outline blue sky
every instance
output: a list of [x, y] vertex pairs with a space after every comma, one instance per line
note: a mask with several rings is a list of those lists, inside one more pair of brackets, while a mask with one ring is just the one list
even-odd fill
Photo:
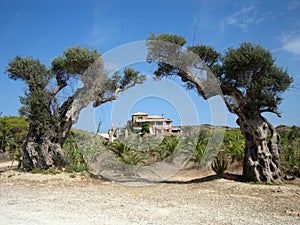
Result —
[[[284, 100], [280, 107], [282, 119], [270, 114], [264, 114], [275, 126], [282, 124], [300, 126], [300, 1], [296, 0], [284, 1], [275, 0], [247, 1], [211, 0], [207, 1], [199, 0], [174, 1], [154, 0], [150, 1], [78, 0], [43, 0], [0, 0], [0, 111], [4, 115], [17, 115], [20, 105], [18, 97], [23, 95], [25, 87], [22, 82], [9, 80], [4, 72], [7, 65], [16, 55], [29, 56], [40, 59], [41, 62], [48, 66], [53, 58], [58, 56], [68, 47], [79, 46], [99, 49], [99, 53], [104, 53], [123, 44], [146, 39], [150, 32], [159, 33], [175, 33], [186, 37], [189, 45], [196, 43], [211, 45], [223, 53], [228, 47], [236, 47], [244, 41], [248, 41], [259, 44], [271, 51], [276, 59], [277, 64], [288, 69], [289, 74], [294, 77], [294, 87], [283, 95]], [[77, 126], [84, 128], [85, 124], [102, 122], [104, 130], [112, 124], [119, 126], [124, 122], [114, 114], [115, 108], [123, 115], [122, 109], [117, 108], [131, 99], [130, 94], [140, 96], [138, 102], [133, 103], [129, 113], [137, 111], [148, 111], [152, 114], [164, 114], [174, 120], [174, 123], [180, 125], [183, 118], [188, 118], [188, 113], [182, 115], [177, 109], [181, 105], [185, 105], [187, 101], [172, 103], [163, 96], [169, 90], [166, 85], [157, 97], [151, 94], [143, 95], [136, 89], [129, 93], [124, 93], [117, 102], [105, 105], [89, 114], [83, 113]], [[212, 107], [209, 103], [202, 100], [194, 92], [189, 92], [188, 95], [195, 106], [198, 117], [186, 123], [214, 123]], [[235, 126], [235, 117], [227, 112], [226, 117], [226, 125]], [[151, 70], [141, 71], [151, 77]], [[181, 90], [179, 95], [186, 96], [185, 91]], [[147, 83], [145, 87], [149, 85], [155, 86], [156, 84]], [[179, 82], [173, 80], [174, 85]]]

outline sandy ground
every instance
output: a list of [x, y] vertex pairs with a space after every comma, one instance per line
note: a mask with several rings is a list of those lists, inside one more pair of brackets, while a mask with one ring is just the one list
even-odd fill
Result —
[[[123, 184], [99, 180], [86, 175], [62, 173], [54, 175], [48, 174], [33, 174], [9, 170], [0, 173], [0, 224], [112, 224], [116, 225], [121, 224], [161, 225], [166, 224], [285, 224], [300, 224], [300, 216], [297, 215], [300, 210], [300, 180], [296, 179], [288, 184], [280, 185], [268, 185], [248, 184], [225, 179], [208, 179], [215, 178], [211, 176], [188, 183], [162, 183], [150, 185], [130, 186]], [[197, 170], [187, 170], [179, 173], [171, 180], [186, 180], [204, 177]]]

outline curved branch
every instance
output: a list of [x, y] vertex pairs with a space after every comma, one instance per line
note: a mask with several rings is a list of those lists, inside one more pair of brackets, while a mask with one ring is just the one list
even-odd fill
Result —
[[236, 88], [229, 85], [221, 84], [221, 88], [223, 95], [227, 95], [232, 97], [240, 106], [243, 101], [244, 101], [244, 97], [241, 91]]
[[118, 93], [123, 92], [128, 89], [133, 87], [137, 84], [139, 84], [143, 82], [139, 79], [136, 79], [131, 83], [127, 85], [123, 88], [117, 87], [112, 95], [108, 97], [103, 97], [103, 95], [98, 95], [98, 96], [94, 103], [93, 102], [93, 107], [95, 107], [95, 108], [105, 103], [110, 101], [117, 100], [118, 96]]
[[61, 78], [63, 77], [56, 77], [57, 82], [58, 86], [52, 91], [52, 95], [54, 95], [54, 96], [59, 92], [65, 87], [67, 86], [67, 82], [66, 81]]
[[118, 88], [113, 92], [115, 93], [111, 96], [106, 98], [97, 98], [93, 104], [93, 108], [94, 106], [95, 108], [101, 105], [102, 104], [103, 104], [110, 101], [116, 100], [118, 96], [118, 93], [124, 91], [125, 89]]
[[196, 88], [198, 93], [202, 96], [204, 100], [208, 100], [207, 99], [212, 96], [207, 96], [202, 87], [203, 85], [201, 81], [195, 76], [191, 75], [185, 71], [180, 69], [179, 70], [177, 74], [181, 79], [183, 82], [187, 82], [188, 81], [195, 85], [195, 89]]
[[276, 114], [279, 118], [281, 118], [281, 114], [277, 111], [269, 108], [261, 110], [260, 109], [260, 113], [268, 112]]

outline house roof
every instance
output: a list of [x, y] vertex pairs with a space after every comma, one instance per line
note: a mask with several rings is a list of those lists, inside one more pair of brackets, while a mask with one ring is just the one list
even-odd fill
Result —
[[172, 122], [172, 120], [168, 119], [164, 119], [164, 118], [163, 114], [162, 116], [154, 115], [149, 115], [146, 113], [142, 112], [138, 112], [131, 115], [134, 116], [147, 116], [147, 120], [161, 120], [159, 121], [164, 120], [166, 122]]
[[134, 116], [145, 115], [149, 115], [147, 113], [139, 112], [136, 113], [131, 115]]

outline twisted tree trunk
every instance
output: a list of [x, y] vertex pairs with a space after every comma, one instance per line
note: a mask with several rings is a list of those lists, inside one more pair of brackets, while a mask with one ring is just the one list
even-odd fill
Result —
[[[69, 132], [73, 124], [75, 124], [78, 120], [80, 112], [83, 108], [87, 107], [89, 103], [97, 97], [96, 93], [99, 89], [98, 85], [102, 83], [95, 80], [91, 82], [95, 86], [87, 85], [81, 88], [77, 89], [73, 96], [69, 97], [55, 112], [54, 115], [49, 114], [44, 120], [48, 119], [50, 122], [36, 121], [32, 118], [26, 140], [23, 146], [23, 152], [21, 162], [21, 169], [30, 170], [33, 168], [47, 169], [51, 167], [61, 167], [67, 165], [67, 160], [62, 148]], [[49, 111], [46, 105], [45, 111]], [[101, 77], [98, 79], [106, 79]]]
[[255, 115], [247, 116], [239, 115], [238, 123], [245, 138], [246, 142], [243, 170], [243, 176], [246, 181], [254, 181], [270, 183], [281, 183], [281, 174], [279, 166], [280, 164], [280, 154], [281, 148], [279, 134], [278, 136], [276, 129], [264, 118], [259, 114]]
[[[23, 152], [21, 162], [21, 168], [26, 170], [30, 170], [33, 168], [47, 169], [53, 167], [62, 167], [67, 165], [67, 160], [64, 152], [62, 148], [64, 144], [68, 134], [71, 129], [72, 125], [77, 122], [81, 109], [88, 105], [89, 101], [74, 100], [74, 97], [69, 97], [56, 111], [52, 116], [49, 112], [48, 118], [45, 118], [45, 122], [47, 119], [52, 122], [41, 123], [41, 121], [36, 121], [32, 120], [29, 127], [29, 131], [27, 136], [26, 141], [23, 146]], [[77, 95], [84, 91], [83, 87], [82, 89], [78, 89], [76, 93]]]
[[47, 169], [51, 167], [58, 166], [62, 166], [66, 165], [66, 158], [62, 148], [61, 144], [56, 142], [55, 138], [57, 135], [54, 130], [49, 130], [42, 134], [40, 134], [31, 126], [25, 142], [23, 146], [23, 152], [21, 162], [21, 169], [30, 170], [33, 168]]

